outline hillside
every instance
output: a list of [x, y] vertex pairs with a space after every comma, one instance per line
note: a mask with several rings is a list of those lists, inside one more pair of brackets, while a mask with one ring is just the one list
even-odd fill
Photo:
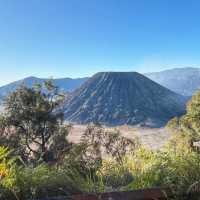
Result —
[[182, 95], [188, 96], [192, 96], [192, 95], [200, 86], [200, 69], [198, 68], [177, 68], [175, 69], [167, 70], [159, 72], [145, 74], [145, 76], [146, 76], [156, 82], [173, 91]]
[[[41, 83], [39, 84], [45, 83], [43, 82], [49, 79], [43, 79], [35, 77], [27, 77], [27, 78], [17, 81], [11, 83], [4, 86], [0, 87], [0, 97], [5, 96], [6, 96], [11, 92], [12, 92], [18, 87], [22, 84], [24, 84], [28, 87], [34, 87], [32, 86], [36, 83]], [[75, 78], [77, 79], [67, 78], [53, 79], [53, 81], [54, 85], [59, 87], [60, 89], [61, 90], [65, 92], [71, 92], [81, 86], [88, 78], [87, 77], [85, 78]]]
[[174, 116], [184, 114], [186, 98], [173, 92], [154, 82], [139, 73], [133, 72], [103, 72], [96, 74], [72, 94], [71, 98], [66, 102], [65, 109], [65, 116], [68, 121], [81, 123], [98, 122], [108, 125], [114, 125], [129, 124], [133, 125], [138, 124], [152, 126], [161, 126]]

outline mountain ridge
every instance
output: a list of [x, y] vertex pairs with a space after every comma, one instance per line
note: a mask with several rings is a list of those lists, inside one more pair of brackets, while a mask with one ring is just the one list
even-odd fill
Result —
[[[169, 89], [179, 94], [186, 96], [192, 96], [193, 93], [199, 89], [200, 83], [200, 68], [190, 67], [185, 67], [181, 68], [176, 68], [164, 70], [159, 72], [154, 72], [146, 73], [142, 74], [144, 75], [152, 80]], [[79, 87], [89, 79], [91, 77], [84, 77], [82, 78], [60, 78], [54, 79], [57, 86], [61, 88], [66, 92], [71, 92], [78, 88]], [[28, 86], [32, 86], [35, 79], [37, 83], [38, 82], [41, 83], [49, 79], [45, 78], [38, 78], [34, 76], [30, 76], [20, 80], [12, 82], [8, 84], [1, 86], [0, 87], [0, 96], [5, 96], [9, 93], [15, 90], [24, 80], [33, 80], [31, 85], [28, 81]]]
[[[36, 83], [43, 84], [49, 78], [40, 78], [32, 76], [30, 76], [23, 79], [9, 83], [9, 84], [1, 86], [0, 89], [0, 96], [5, 97], [3, 96], [7, 96], [10, 92], [12, 92], [18, 88], [21, 84], [25, 84], [28, 87], [34, 87], [32, 86]], [[82, 77], [84, 78], [62, 78], [52, 79], [54, 84], [60, 88], [60, 90], [64, 91], [65, 92], [71, 92], [76, 89], [88, 79], [87, 77]]]
[[165, 70], [164, 71], [148, 73], [144, 74], [147, 77], [156, 82], [173, 91], [182, 95], [187, 96], [191, 96], [199, 89], [200, 85], [200, 68], [188, 67], [184, 67], [186, 68], [177, 68]]
[[99, 122], [108, 125], [116, 125], [129, 124], [133, 125], [138, 124], [142, 124], [155, 126], [159, 126], [164, 124], [172, 117], [183, 114], [185, 110], [185, 106], [186, 98], [173, 92], [142, 75], [136, 72], [99, 72], [92, 77], [79, 88], [72, 93], [65, 105], [65, 117], [67, 121], [84, 124], [92, 122]]

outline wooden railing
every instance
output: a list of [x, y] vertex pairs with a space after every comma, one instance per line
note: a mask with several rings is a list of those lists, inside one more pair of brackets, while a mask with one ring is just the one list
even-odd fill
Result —
[[171, 196], [172, 198], [172, 191], [168, 188], [151, 188], [149, 189], [144, 189], [131, 191], [123, 192], [114, 192], [97, 194], [79, 195], [75, 195], [71, 198], [74, 200], [168, 200]]
[[[167, 200], [176, 199], [171, 189], [167, 188], [150, 188], [148, 189], [143, 189], [130, 191], [122, 192], [111, 192], [95, 194], [78, 194], [70, 196], [60, 197], [41, 199], [44, 200]], [[178, 195], [178, 199], [185, 200], [198, 200], [200, 196], [200, 191], [191, 191], [190, 192], [186, 191], [184, 194], [180, 194]]]

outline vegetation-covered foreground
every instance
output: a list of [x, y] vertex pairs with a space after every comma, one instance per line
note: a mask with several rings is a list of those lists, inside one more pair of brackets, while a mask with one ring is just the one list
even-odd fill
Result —
[[70, 131], [71, 127], [63, 122], [62, 104], [64, 100], [64, 96], [60, 94], [50, 81], [45, 83], [45, 91], [40, 84], [32, 89], [21, 87], [9, 96], [5, 103], [6, 111], [1, 117], [0, 128], [0, 199], [4, 200], [28, 200], [54, 196], [68, 196], [78, 193], [92, 193], [108, 191], [131, 190], [140, 188], [168, 186], [172, 189], [176, 198], [185, 191], [195, 182], [200, 180], [200, 155], [197, 149], [192, 146], [193, 141], [200, 141], [200, 92], [194, 95], [188, 105], [186, 114], [179, 119], [175, 118], [168, 123], [168, 127], [172, 133], [171, 139], [161, 151], [152, 151], [141, 146], [137, 139], [131, 140], [124, 138], [117, 132], [109, 132], [105, 130], [99, 125], [89, 125], [83, 136], [79, 144], [72, 144], [67, 141], [67, 136]]

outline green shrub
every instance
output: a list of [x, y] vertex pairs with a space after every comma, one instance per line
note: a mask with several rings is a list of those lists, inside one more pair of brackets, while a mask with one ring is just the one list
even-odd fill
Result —
[[153, 152], [146, 150], [139, 151], [133, 159], [132, 161], [136, 167], [131, 169], [134, 176], [134, 181], [125, 188], [127, 190], [138, 189], [142, 188], [155, 187], [169, 187], [173, 190], [175, 195], [179, 195], [185, 192], [191, 184], [199, 180], [200, 180], [200, 159], [199, 154], [189, 147], [189, 141], [184, 136], [183, 138], [179, 137], [179, 142], [177, 142], [177, 138], [173, 138], [173, 140], [176, 140], [176, 144], [177, 145], [173, 146], [175, 142], [170, 141], [163, 151], [159, 152]]
[[3, 147], [0, 147], [0, 199], [8, 199], [15, 198], [16, 200], [16, 195], [14, 190], [13, 189], [15, 184], [16, 166], [16, 161], [17, 157], [13, 157], [11, 156], [12, 152], [7, 148]]
[[101, 169], [97, 173], [103, 177], [103, 181], [107, 191], [117, 190], [121, 190], [122, 187], [125, 186], [131, 182], [132, 182], [134, 177], [133, 176], [125, 160], [124, 161], [124, 162], [120, 164], [114, 160], [103, 160], [103, 163]]

